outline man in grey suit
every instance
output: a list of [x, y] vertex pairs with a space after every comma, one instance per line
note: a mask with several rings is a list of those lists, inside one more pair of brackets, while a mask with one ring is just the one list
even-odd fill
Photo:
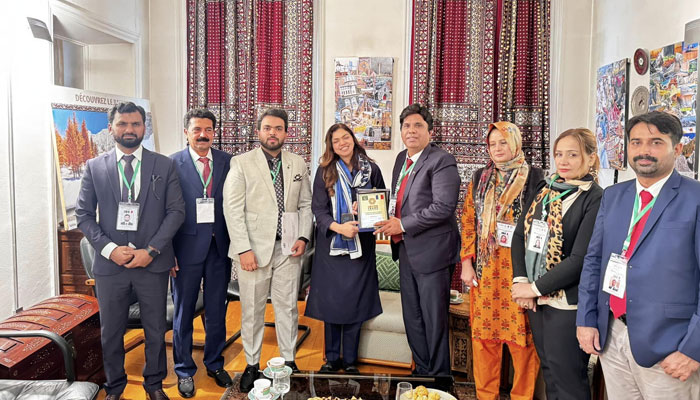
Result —
[[[268, 109], [258, 118], [256, 129], [260, 139], [261, 147], [246, 153], [233, 157], [223, 190], [223, 210], [231, 241], [229, 254], [237, 268], [240, 291], [241, 315], [241, 333], [247, 365], [240, 382], [241, 392], [248, 392], [259, 375], [259, 365], [263, 336], [265, 306], [269, 293], [275, 312], [275, 325], [280, 354], [293, 371], [298, 371], [295, 361], [295, 344], [298, 333], [298, 319], [297, 298], [301, 265], [300, 258], [312, 233], [311, 190], [306, 163], [300, 156], [282, 150], [288, 127], [287, 113], [280, 109]], [[297, 220], [297, 230], [291, 234], [291, 242], [282, 242], [283, 214], [285, 219]]]
[[115, 149], [88, 161], [82, 180], [76, 210], [78, 225], [98, 254], [93, 263], [100, 314], [102, 346], [106, 379], [105, 388], [108, 400], [118, 400], [127, 383], [124, 367], [124, 346], [123, 339], [128, 319], [128, 310], [133, 296], [138, 300], [145, 334], [145, 365], [143, 371], [145, 391], [151, 400], [169, 399], [162, 389], [162, 380], [167, 376], [166, 349], [164, 339], [166, 328], [166, 301], [169, 271], [176, 265], [171, 240], [184, 220], [185, 207], [177, 174], [172, 160], [167, 157], [144, 149], [141, 145], [145, 130], [145, 110], [131, 102], [116, 104], [110, 111], [108, 128], [116, 143]]
[[399, 259], [401, 295], [404, 322], [408, 340], [416, 367], [414, 373], [420, 375], [450, 375], [450, 358], [448, 338], [448, 319], [450, 280], [453, 267], [459, 259], [460, 237], [454, 213], [456, 208], [460, 184], [455, 157], [430, 142], [433, 125], [432, 117], [427, 108], [414, 103], [403, 110], [400, 117], [402, 139], [407, 149], [398, 154], [393, 171], [392, 186], [392, 195], [389, 220], [378, 223], [377, 232], [390, 235], [393, 259]]

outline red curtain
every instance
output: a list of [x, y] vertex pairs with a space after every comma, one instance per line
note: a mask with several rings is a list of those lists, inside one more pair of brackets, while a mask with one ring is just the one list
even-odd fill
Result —
[[216, 146], [235, 155], [250, 150], [258, 143], [254, 129], [257, 116], [268, 107], [284, 108], [289, 116], [289, 127], [285, 148], [310, 160], [311, 151], [311, 110], [313, 23], [313, 0], [188, 0], [188, 107], [207, 107], [216, 114], [218, 120]]
[[[435, 120], [433, 141], [456, 157], [462, 182], [457, 217], [461, 216], [464, 195], [473, 172], [486, 164], [489, 159], [485, 141], [487, 125], [496, 120], [508, 120], [519, 126], [523, 134], [523, 149], [529, 162], [533, 165], [547, 168], [549, 160], [549, 103], [549, 0], [413, 0], [413, 26], [411, 42], [410, 101], [421, 103], [429, 108]], [[453, 288], [461, 288], [459, 277], [462, 269], [458, 266], [453, 277]]]

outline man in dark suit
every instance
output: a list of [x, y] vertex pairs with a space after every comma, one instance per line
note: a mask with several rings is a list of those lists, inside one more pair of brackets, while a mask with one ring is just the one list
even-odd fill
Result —
[[223, 214], [222, 201], [223, 182], [229, 170], [231, 154], [211, 148], [217, 118], [207, 109], [193, 109], [184, 116], [184, 132], [189, 145], [183, 150], [172, 155], [182, 188], [186, 211], [185, 221], [173, 239], [178, 266], [171, 283], [175, 310], [173, 322], [173, 352], [174, 368], [178, 378], [178, 390], [182, 397], [189, 398], [195, 395], [195, 387], [193, 377], [197, 369], [192, 356], [192, 341], [194, 312], [202, 282], [205, 307], [206, 333], [203, 361], [209, 376], [213, 377], [220, 387], [229, 387], [233, 382], [223, 367], [224, 361], [222, 354], [226, 337], [226, 296], [231, 273], [231, 265], [228, 255], [230, 241]]
[[674, 169], [675, 158], [681, 153], [683, 132], [680, 120], [675, 116], [657, 111], [636, 116], [627, 122], [627, 146], [628, 162], [636, 174], [636, 179], [614, 185], [606, 189], [603, 195], [580, 279], [577, 318], [577, 338], [582, 349], [589, 354], [599, 354], [609, 398], [680, 399], [700, 399], [700, 239], [700, 183], [693, 179], [682, 176]]
[[101, 338], [106, 379], [105, 387], [108, 400], [118, 400], [127, 383], [124, 367], [124, 336], [132, 295], [138, 299], [145, 335], [145, 348], [144, 387], [150, 399], [169, 399], [162, 389], [162, 380], [167, 376], [166, 351], [164, 336], [166, 329], [166, 301], [169, 270], [176, 264], [171, 240], [184, 220], [184, 203], [174, 163], [167, 157], [144, 149], [141, 145], [145, 130], [145, 110], [131, 102], [116, 104], [110, 111], [108, 128], [116, 143], [115, 149], [87, 162], [76, 207], [78, 226], [98, 253], [93, 262], [102, 331]]
[[401, 293], [404, 324], [416, 367], [414, 373], [422, 375], [450, 375], [450, 358], [448, 338], [448, 315], [451, 272], [459, 257], [460, 237], [454, 213], [457, 205], [460, 182], [455, 157], [430, 142], [433, 125], [432, 117], [427, 108], [414, 103], [403, 110], [400, 117], [402, 139], [407, 149], [398, 154], [393, 171], [392, 184], [392, 195], [389, 220], [378, 223], [377, 232], [392, 236], [391, 246], [393, 258], [399, 260]]

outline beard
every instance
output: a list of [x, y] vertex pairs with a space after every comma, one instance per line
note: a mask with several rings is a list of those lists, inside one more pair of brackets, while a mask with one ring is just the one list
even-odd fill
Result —
[[125, 136], [119, 137], [114, 136], [114, 140], [119, 144], [124, 147], [129, 149], [138, 147], [141, 143], [143, 139], [143, 136], [141, 137], [136, 136], [132, 138], [132, 137], [127, 138], [123, 137]]
[[[635, 173], [642, 176], [647, 176], [651, 177], [655, 176], [658, 172], [660, 167], [658, 161], [659, 161], [656, 157], [641, 155], [639, 156], [635, 156], [632, 161], [631, 166]], [[652, 162], [652, 164], [643, 166], [636, 163], [641, 160], [647, 160]]]
[[268, 144], [268, 140], [261, 142], [261, 146], [262, 146], [266, 149], [272, 151], [276, 151], [280, 149], [283, 145], [285, 143], [281, 140], [277, 139], [277, 144], [275, 145]]

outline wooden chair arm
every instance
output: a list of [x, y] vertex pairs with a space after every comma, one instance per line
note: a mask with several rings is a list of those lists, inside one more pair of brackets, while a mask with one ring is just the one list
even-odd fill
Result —
[[85, 281], [85, 285], [90, 286], [95, 286], [95, 280], [93, 279], [88, 279]]

